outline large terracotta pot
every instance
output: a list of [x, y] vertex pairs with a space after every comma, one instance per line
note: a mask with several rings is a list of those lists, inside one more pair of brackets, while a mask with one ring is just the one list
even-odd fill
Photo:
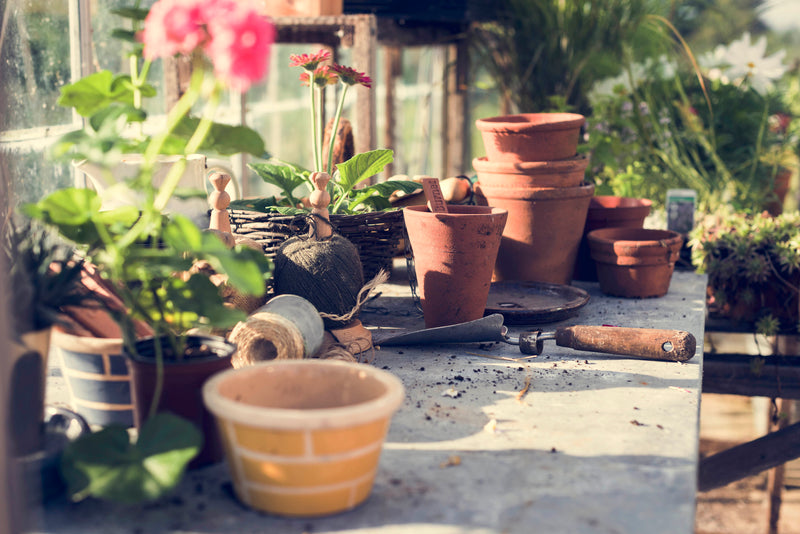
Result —
[[477, 174], [478, 181], [487, 186], [516, 188], [527, 187], [577, 187], [584, 181], [584, 174], [589, 162], [586, 156], [580, 155], [568, 159], [548, 161], [512, 162], [502, 162], [491, 161], [486, 158], [474, 158], [472, 164]]
[[603, 228], [625, 227], [642, 228], [645, 220], [650, 211], [652, 203], [650, 200], [637, 198], [612, 196], [594, 196], [590, 202], [583, 234], [577, 257], [573, 279], [585, 281], [597, 281], [596, 265], [590, 254], [588, 241], [586, 237], [591, 231]]
[[508, 221], [504, 230], [494, 271], [494, 281], [532, 281], [559, 284], [570, 284], [578, 248], [581, 239], [590, 200], [594, 192], [594, 185], [588, 184], [566, 188], [511, 188], [487, 186], [478, 181], [475, 188], [478, 203], [508, 210]]
[[429, 213], [427, 206], [411, 206], [403, 209], [404, 217], [410, 245], [412, 250], [417, 284], [426, 328], [460, 323], [482, 318], [485, 309], [501, 237], [508, 215], [505, 209], [485, 206], [448, 205], [448, 213]]
[[[215, 336], [188, 336], [187, 345], [195, 347], [203, 345], [211, 350], [213, 354], [196, 357], [184, 356], [178, 359], [170, 355], [165, 358], [163, 368], [163, 386], [157, 411], [167, 411], [182, 417], [194, 423], [203, 434], [204, 440], [203, 448], [189, 465], [190, 469], [222, 461], [224, 456], [222, 447], [213, 417], [205, 408], [201, 392], [203, 383], [214, 374], [232, 367], [232, 358], [237, 348], [223, 338]], [[157, 372], [155, 352], [155, 341], [153, 337], [140, 340], [136, 345], [138, 355], [133, 355], [123, 348], [130, 371], [133, 390], [135, 424], [138, 429], [146, 420], [149, 414], [155, 391]], [[162, 344], [166, 351], [166, 340], [162, 340]]]
[[584, 116], [572, 113], [525, 113], [520, 114], [478, 119], [475, 125], [481, 133], [488, 161], [496, 162], [534, 162], [566, 159], [575, 156], [581, 128], [585, 121]]
[[287, 516], [323, 516], [349, 510], [363, 502], [371, 492], [383, 444], [392, 416], [404, 400], [404, 386], [394, 375], [369, 365], [322, 359], [274, 360], [220, 373], [210, 379], [203, 387], [203, 400], [215, 416], [224, 440], [226, 455], [236, 495], [247, 506], [270, 513]]
[[606, 228], [590, 232], [587, 237], [592, 257], [597, 263], [597, 271], [601, 291], [610, 295], [624, 297], [660, 297], [665, 295], [668, 291], [675, 263], [679, 257], [684, 238], [681, 234], [667, 230], [632, 228]]

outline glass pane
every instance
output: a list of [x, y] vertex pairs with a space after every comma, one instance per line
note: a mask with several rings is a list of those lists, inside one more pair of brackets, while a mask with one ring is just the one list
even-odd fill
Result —
[[57, 105], [58, 89], [70, 80], [70, 53], [68, 43], [69, 22], [67, 0], [24, 0], [13, 2], [6, 0], [3, 4], [3, 16], [7, 23], [1, 44], [0, 61], [2, 68], [2, 82], [6, 89], [7, 98], [0, 112], [0, 130], [31, 128], [71, 122], [71, 112]]

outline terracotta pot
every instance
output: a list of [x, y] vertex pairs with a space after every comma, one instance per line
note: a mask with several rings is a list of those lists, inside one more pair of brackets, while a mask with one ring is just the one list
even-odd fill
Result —
[[505, 209], [485, 206], [448, 205], [449, 213], [431, 213], [426, 206], [413, 206], [404, 208], [403, 212], [410, 245], [412, 250], [417, 284], [426, 327], [428, 328], [460, 323], [481, 318], [485, 309], [491, 283], [492, 273], [500, 244], [501, 237], [508, 215]]
[[211, 378], [203, 387], [203, 400], [216, 418], [222, 435], [235, 492], [241, 501], [252, 508], [284, 516], [323, 516], [352, 509], [366, 499], [371, 492], [383, 443], [393, 414], [403, 402], [404, 390], [401, 382], [393, 375], [369, 365], [321, 359], [263, 361], [244, 368], [222, 372]]
[[586, 235], [595, 229], [621, 227], [642, 228], [645, 220], [650, 211], [652, 204], [650, 200], [637, 198], [610, 196], [594, 196], [590, 202], [584, 232], [578, 252], [573, 279], [585, 281], [597, 281], [596, 265], [590, 254], [588, 241]]
[[122, 353], [122, 340], [118, 338], [98, 338], [72, 335], [56, 327], [52, 335], [52, 351], [59, 360], [68, 390], [71, 407], [80, 414], [91, 424], [103, 426], [111, 424], [118, 424], [128, 427], [134, 426], [134, 418], [130, 376], [126, 360]]
[[480, 119], [476, 120], [476, 126], [481, 133], [488, 160], [494, 162], [536, 162], [566, 159], [575, 156], [581, 128], [585, 121], [584, 115], [569, 113], [525, 113]]
[[773, 191], [775, 198], [766, 204], [765, 208], [771, 215], [776, 216], [780, 215], [783, 211], [784, 202], [789, 189], [792, 175], [791, 169], [781, 168], [776, 174], [774, 178]]
[[568, 159], [551, 161], [511, 162], [500, 162], [490, 161], [486, 158], [475, 158], [472, 163], [479, 181], [485, 185], [496, 187], [523, 188], [534, 187], [577, 187], [584, 181], [584, 174], [589, 162], [586, 156], [580, 155]]
[[494, 271], [494, 281], [532, 281], [559, 284], [570, 284], [578, 248], [581, 239], [590, 200], [594, 192], [594, 185], [589, 184], [568, 188], [507, 188], [486, 186], [479, 181], [476, 185], [477, 202], [508, 210], [508, 221], [505, 227]]
[[607, 228], [592, 231], [587, 236], [592, 257], [597, 263], [597, 271], [601, 291], [609, 295], [625, 297], [660, 297], [665, 295], [668, 291], [675, 263], [679, 256], [684, 239], [682, 235], [674, 231], [636, 228]]
[[[218, 433], [212, 415], [205, 409], [201, 392], [203, 383], [212, 375], [232, 367], [231, 361], [236, 349], [234, 345], [217, 336], [189, 336], [187, 344], [196, 347], [202, 345], [209, 347], [215, 353], [209, 356], [187, 357], [176, 359], [172, 356], [164, 359], [163, 385], [158, 410], [171, 412], [194, 423], [203, 434], [204, 440], [203, 448], [190, 464], [188, 468], [195, 468], [221, 461], [224, 456]], [[136, 344], [138, 355], [131, 355], [128, 351], [124, 350], [132, 380], [135, 424], [138, 429], [148, 417], [155, 389], [157, 373], [154, 337], [139, 340]]]

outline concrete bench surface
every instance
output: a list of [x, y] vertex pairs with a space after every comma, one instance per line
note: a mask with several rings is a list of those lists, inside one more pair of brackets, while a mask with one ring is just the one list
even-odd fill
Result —
[[[685, 330], [697, 337], [697, 354], [686, 363], [641, 360], [562, 348], [547, 340], [542, 355], [522, 363], [484, 357], [521, 358], [518, 347], [502, 343], [445, 345], [416, 347], [385, 347], [374, 352], [371, 363], [397, 375], [406, 386], [406, 400], [392, 422], [370, 498], [355, 510], [322, 519], [285, 519], [246, 509], [234, 497], [225, 463], [189, 472], [174, 495], [157, 502], [130, 507], [89, 500], [75, 504], [55, 499], [36, 512], [35, 525], [37, 532], [90, 533], [335, 533], [520, 533], [543, 532], [574, 533], [692, 533], [694, 526], [706, 277], [679, 271], [674, 274], [668, 295], [657, 299], [623, 299], [601, 295], [597, 283], [574, 283], [591, 294], [590, 302], [569, 320], [536, 327], [549, 331], [564, 325], [608, 325]], [[367, 327], [388, 325], [421, 330], [423, 323], [401, 274], [380, 288], [381, 296], [370, 302], [360, 317]], [[509, 326], [512, 339], [531, 327]], [[51, 385], [58, 391], [58, 377], [50, 377]]]

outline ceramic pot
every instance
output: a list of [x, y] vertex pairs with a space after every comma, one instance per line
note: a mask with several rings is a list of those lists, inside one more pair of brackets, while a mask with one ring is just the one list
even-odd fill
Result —
[[497, 281], [531, 281], [558, 284], [570, 284], [578, 248], [581, 239], [590, 200], [594, 192], [594, 184], [585, 184], [577, 187], [559, 188], [511, 188], [486, 186], [479, 181], [476, 185], [476, 196], [479, 204], [485, 204], [508, 210], [508, 218], [498, 253], [493, 278]]
[[521, 162], [502, 162], [491, 161], [486, 158], [474, 158], [472, 164], [477, 174], [478, 181], [485, 185], [496, 187], [521, 188], [538, 187], [577, 187], [584, 181], [584, 174], [589, 162], [586, 156], [581, 155], [562, 160]]
[[[204, 438], [203, 448], [190, 464], [188, 468], [195, 468], [221, 461], [224, 456], [218, 433], [212, 415], [205, 409], [201, 392], [203, 383], [214, 374], [232, 367], [231, 361], [236, 349], [235, 345], [218, 336], [197, 335], [188, 337], [187, 345], [191, 347], [207, 346], [214, 354], [177, 359], [171, 355], [165, 356], [163, 368], [163, 387], [160, 398], [158, 410], [171, 412], [192, 422], [202, 431]], [[157, 369], [155, 353], [155, 339], [151, 337], [136, 341], [137, 356], [124, 350], [131, 376], [134, 406], [134, 419], [136, 427], [140, 428], [147, 418], [150, 410], [156, 385]], [[162, 339], [162, 345], [166, 351], [167, 339]]]
[[536, 162], [566, 159], [575, 156], [581, 128], [585, 121], [584, 115], [569, 113], [525, 113], [480, 119], [476, 120], [476, 126], [481, 133], [488, 160], [494, 162]]
[[54, 356], [58, 359], [67, 386], [71, 408], [81, 414], [90, 424], [104, 426], [111, 424], [118, 424], [128, 427], [134, 426], [133, 405], [130, 376], [126, 360], [122, 353], [122, 339], [98, 338], [73, 335], [55, 327], [52, 334], [52, 348]]
[[597, 281], [596, 265], [590, 254], [588, 241], [586, 235], [595, 229], [621, 227], [642, 228], [645, 220], [650, 211], [652, 203], [650, 200], [637, 198], [612, 196], [594, 196], [590, 202], [582, 239], [579, 248], [574, 270], [573, 279], [585, 281]]
[[[139, 194], [126, 187], [122, 187], [122, 181], [136, 177], [139, 171], [144, 157], [140, 154], [126, 154], [110, 172], [87, 160], [73, 162], [73, 166], [86, 176], [85, 186], [97, 191], [102, 199], [104, 210], [127, 205], [136, 205], [139, 201]], [[182, 188], [206, 191], [207, 186], [206, 171], [206, 155], [193, 154], [186, 157], [186, 167], [178, 185]], [[167, 203], [167, 211], [180, 213], [195, 220], [207, 214], [208, 203], [206, 198], [180, 198], [174, 197]], [[162, 184], [173, 164], [180, 160], [181, 156], [162, 156], [158, 157], [151, 182], [157, 186]], [[76, 177], [76, 186], [85, 187], [83, 183], [77, 183], [81, 178]]]
[[365, 500], [371, 492], [383, 443], [393, 414], [404, 401], [404, 387], [394, 375], [369, 365], [322, 359], [274, 360], [216, 374], [203, 386], [203, 398], [209, 410], [215, 415], [224, 441], [228, 464], [238, 499], [252, 508], [284, 516], [323, 516], [351, 509]]
[[675, 263], [679, 257], [684, 238], [681, 234], [667, 230], [632, 228], [606, 228], [592, 231], [587, 236], [592, 258], [597, 262], [597, 272], [601, 291], [608, 295], [624, 297], [660, 297], [665, 295], [668, 291]]
[[412, 250], [416, 280], [426, 328], [455, 324], [482, 318], [485, 309], [491, 283], [492, 274], [502, 234], [508, 215], [505, 209], [485, 206], [447, 205], [449, 213], [431, 213], [426, 206], [412, 206], [404, 208], [403, 212], [410, 246]]

